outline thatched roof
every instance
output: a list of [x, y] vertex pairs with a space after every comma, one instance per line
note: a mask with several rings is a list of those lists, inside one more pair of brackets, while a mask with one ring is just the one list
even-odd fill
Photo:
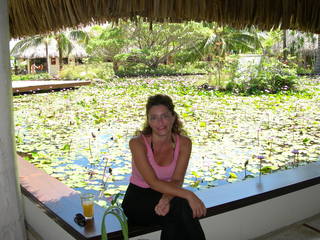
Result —
[[[39, 44], [41, 45], [33, 46], [29, 47], [22, 51], [20, 51], [12, 52], [11, 55], [12, 56], [16, 58], [46, 58], [46, 51], [45, 44], [43, 43]], [[58, 57], [59, 53], [58, 54], [57, 43], [53, 41], [52, 40], [48, 46], [48, 55], [51, 57]]]
[[71, 52], [68, 55], [68, 57], [81, 58], [87, 57], [89, 56], [86, 51], [82, 46], [78, 44], [74, 44], [72, 50], [71, 48]]
[[178, 22], [190, 20], [201, 21], [214, 21], [223, 24], [227, 24], [237, 27], [244, 27], [248, 25], [255, 25], [262, 29], [271, 29], [272, 27], [281, 25], [283, 29], [295, 29], [303, 31], [308, 31], [316, 33], [320, 33], [320, 0], [9, 0], [9, 5], [10, 29], [12, 37], [19, 37], [44, 33], [78, 25], [86, 25], [90, 23], [96, 22], [116, 21], [120, 18], [132, 18], [138, 15], [143, 17], [149, 21], [169, 21]]
[[[29, 59], [37, 58], [46, 58], [46, 47], [44, 43], [42, 43], [36, 46], [31, 46], [27, 48], [22, 51], [12, 51], [10, 55], [16, 58], [31, 58]], [[68, 55], [64, 54], [63, 57], [71, 57], [80, 58], [87, 57], [88, 55], [83, 47], [78, 44], [74, 43], [73, 42], [73, 47]], [[56, 41], [50, 41], [48, 47], [48, 53], [49, 57], [59, 57], [58, 47]]]

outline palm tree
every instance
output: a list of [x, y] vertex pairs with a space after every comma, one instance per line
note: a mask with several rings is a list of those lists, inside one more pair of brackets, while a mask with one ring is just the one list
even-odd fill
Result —
[[212, 35], [207, 39], [204, 47], [211, 52], [220, 56], [224, 56], [228, 53], [242, 53], [250, 51], [254, 51], [262, 46], [258, 35], [255, 29], [251, 29], [239, 30], [231, 28], [232, 27], [224, 26], [220, 27], [215, 24], [212, 24]]
[[262, 47], [261, 42], [256, 30], [252, 28], [252, 29], [239, 30], [232, 28], [228, 26], [221, 26], [221, 27], [214, 23], [210, 23], [206, 26], [211, 27], [212, 33], [205, 41], [203, 52], [210, 55], [214, 55], [215, 65], [217, 70], [218, 76], [219, 86], [221, 79], [221, 71], [224, 65], [226, 56], [227, 54], [236, 53], [244, 53], [249, 51], [251, 52], [256, 50]]
[[58, 49], [59, 55], [59, 63], [60, 69], [62, 68], [63, 64], [63, 54], [65, 53], [66, 56], [68, 56], [73, 48], [75, 48], [75, 45], [80, 43], [82, 45], [87, 45], [89, 39], [87, 33], [81, 30], [73, 30], [67, 33], [67, 34], [63, 32], [53, 35], [54, 38], [57, 42]]
[[[68, 56], [73, 48], [78, 44], [86, 45], [88, 41], [88, 37], [87, 33], [81, 30], [71, 30], [73, 31], [65, 32], [54, 33], [47, 35], [37, 35], [33, 36], [23, 39], [15, 44], [15, 45], [11, 51], [11, 55], [18, 55], [22, 53], [28, 49], [39, 46], [39, 45], [44, 44], [45, 46], [45, 53], [47, 65], [49, 66], [49, 47], [52, 42], [56, 42], [58, 53], [60, 68], [61, 70], [63, 63], [63, 56]], [[50, 75], [50, 69], [48, 68], [48, 72]]]

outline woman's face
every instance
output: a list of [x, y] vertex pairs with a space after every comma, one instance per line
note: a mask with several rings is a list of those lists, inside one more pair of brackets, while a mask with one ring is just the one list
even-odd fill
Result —
[[166, 135], [170, 133], [171, 133], [173, 124], [175, 120], [175, 117], [167, 107], [163, 105], [158, 105], [151, 107], [148, 114], [148, 122], [153, 132], [159, 135]]

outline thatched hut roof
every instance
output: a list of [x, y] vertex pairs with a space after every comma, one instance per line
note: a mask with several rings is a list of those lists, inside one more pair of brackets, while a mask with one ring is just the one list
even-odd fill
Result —
[[[16, 50], [18, 51], [12, 51], [10, 55], [16, 58], [31, 58], [29, 59], [38, 58], [46, 58], [46, 48], [45, 43], [42, 43], [36, 46], [31, 46], [27, 48], [22, 51]], [[87, 57], [88, 55], [85, 50], [82, 46], [76, 43], [73, 43], [73, 47], [68, 55], [69, 56], [67, 56], [64, 52], [63, 57], [70, 57], [80, 58]], [[56, 41], [50, 41], [48, 45], [48, 53], [49, 57], [59, 57], [58, 46]]]
[[190, 20], [201, 21], [214, 21], [223, 24], [227, 24], [237, 27], [244, 27], [248, 25], [255, 25], [262, 29], [271, 29], [272, 27], [281, 25], [282, 29], [293, 29], [320, 33], [320, 0], [9, 0], [9, 7], [10, 29], [12, 37], [20, 37], [53, 31], [69, 27], [81, 25], [86, 25], [90, 23], [100, 23], [108, 21], [116, 21], [120, 18], [125, 19], [132, 18], [138, 15], [149, 21], [169, 21], [178, 22]]
[[82, 46], [78, 44], [74, 44], [72, 50], [71, 48], [71, 52], [68, 55], [68, 57], [81, 58], [87, 57], [89, 56], [86, 51]]
[[[33, 46], [29, 47], [22, 51], [15, 51], [11, 53], [11, 57], [12, 56], [16, 58], [31, 58], [29, 59], [36, 58], [46, 58], [46, 48], [44, 43], [41, 44], [36, 46]], [[59, 54], [57, 48], [57, 43], [53, 41], [52, 40], [48, 46], [48, 53], [49, 57], [58, 57]]]

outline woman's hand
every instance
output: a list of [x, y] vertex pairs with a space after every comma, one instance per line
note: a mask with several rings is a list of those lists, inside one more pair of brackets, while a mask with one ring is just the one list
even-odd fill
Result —
[[170, 208], [170, 198], [164, 197], [162, 197], [159, 201], [157, 205], [155, 206], [155, 210], [156, 214], [161, 215], [159, 216], [164, 216], [169, 212]]
[[187, 199], [192, 210], [193, 214], [193, 218], [198, 218], [206, 215], [207, 210], [203, 202], [192, 192], [190, 192], [190, 194]]

